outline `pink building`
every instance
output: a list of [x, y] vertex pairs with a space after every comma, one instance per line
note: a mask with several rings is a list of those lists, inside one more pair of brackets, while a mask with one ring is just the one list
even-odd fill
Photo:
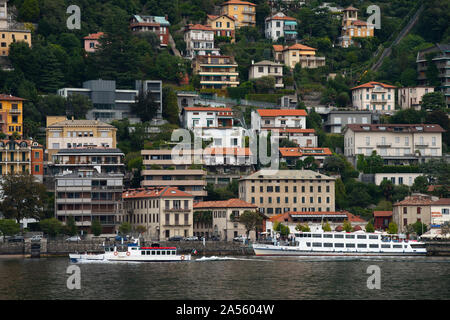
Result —
[[100, 45], [99, 40], [104, 34], [103, 32], [97, 32], [99, 33], [90, 34], [82, 39], [84, 39], [84, 47], [86, 52], [95, 52], [96, 50]]

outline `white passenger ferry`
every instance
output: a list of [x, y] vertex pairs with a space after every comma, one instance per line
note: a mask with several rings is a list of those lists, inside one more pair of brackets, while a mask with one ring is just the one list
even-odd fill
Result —
[[118, 246], [109, 247], [105, 247], [105, 252], [101, 254], [90, 254], [86, 253], [82, 254], [74, 253], [76, 254], [69, 254], [69, 257], [72, 262], [95, 261], [111, 261], [134, 262], [176, 262], [191, 261], [191, 254], [177, 254], [177, 247], [161, 247], [157, 246], [147, 247], [141, 247], [137, 244], [129, 244], [125, 246], [121, 246], [122, 250], [118, 250]]
[[425, 243], [403, 238], [399, 235], [394, 235], [359, 232], [350, 233], [334, 232], [327, 232], [319, 231], [317, 232], [305, 232], [295, 233], [295, 242], [290, 245], [279, 245], [253, 244], [253, 248], [256, 256], [398, 256], [421, 255], [426, 255]]

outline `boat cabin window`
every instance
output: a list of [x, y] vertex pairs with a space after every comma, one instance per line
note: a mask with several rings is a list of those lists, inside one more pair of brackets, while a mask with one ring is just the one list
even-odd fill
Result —
[[346, 248], [355, 248], [355, 244], [353, 243], [347, 243], [346, 246]]
[[415, 249], [420, 248], [425, 248], [425, 245], [424, 244], [412, 243], [410, 244], [412, 248], [417, 248]]
[[310, 244], [312, 243], [308, 242], [306, 243], [307, 247], [310, 247], [312, 245]]
[[408, 247], [408, 245], [404, 245], [404, 248], [407, 249]]
[[357, 235], [357, 239], [367, 239], [366, 235]]
[[333, 247], [333, 244], [331, 243], [324, 243], [323, 246], [326, 247]]
[[151, 255], [155, 255], [156, 254], [154, 249], [153, 251], [152, 249], [151, 254]]
[[133, 250], [137, 250], [137, 248], [130, 248]]
[[367, 248], [367, 244], [358, 244], [357, 247], [360, 248]]
[[381, 248], [390, 248], [390, 245], [388, 244], [383, 244], [382, 243]]
[[166, 251], [164, 249], [161, 254], [164, 255], [166, 255]]
[[161, 253], [158, 249], [156, 252], [157, 255], [161, 255]]
[[314, 242], [313, 245], [313, 247], [322, 247], [322, 243], [320, 243]]
[[145, 255], [146, 253], [146, 251], [142, 250], [141, 253], [141, 255]]
[[345, 238], [348, 239], [354, 239], [355, 237], [355, 235], [345, 235]]
[[146, 252], [147, 255], [150, 255], [151, 253], [150, 249], [149, 251], [148, 249]]
[[323, 236], [320, 234], [313, 234], [312, 236], [315, 238], [320, 238]]
[[344, 235], [342, 234], [336, 234], [335, 233], [334, 238], [344, 238]]
[[324, 234], [323, 237], [326, 238], [331, 238], [334, 236], [331, 234]]
[[333, 245], [337, 248], [343, 248], [344, 247], [344, 243], [336, 243]]
[[378, 236], [376, 235], [369, 235], [369, 239], [372, 239], [377, 240], [378, 238]]
[[378, 249], [379, 247], [379, 245], [377, 244], [369, 244], [369, 248], [374, 248]]
[[393, 248], [402, 248], [402, 245], [393, 245]]

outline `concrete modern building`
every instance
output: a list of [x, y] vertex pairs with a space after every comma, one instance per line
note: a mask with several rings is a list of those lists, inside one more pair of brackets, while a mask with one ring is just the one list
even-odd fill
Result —
[[100, 45], [99, 39], [105, 34], [103, 32], [100, 32], [96, 33], [90, 34], [82, 39], [84, 39], [84, 48], [86, 52], [91, 53], [96, 52]]
[[279, 12], [265, 19], [265, 37], [275, 42], [281, 37], [288, 41], [297, 39], [297, 20], [294, 18], [286, 16], [283, 12]]
[[233, 43], [235, 42], [235, 25], [236, 19], [231, 16], [225, 15], [218, 15], [220, 16], [212, 15], [207, 15], [207, 26], [212, 28], [216, 37], [226, 37], [230, 38], [230, 42]]
[[123, 174], [108, 174], [100, 173], [95, 170], [86, 169], [82, 169], [73, 172], [67, 171], [55, 176], [55, 217], [65, 224], [68, 217], [73, 215], [77, 227], [85, 233], [90, 231], [94, 219], [99, 220], [102, 227], [102, 233], [115, 233], [117, 222], [116, 217], [121, 207], [123, 186]]
[[182, 110], [180, 117], [184, 129], [192, 130], [195, 128], [229, 128], [233, 127], [234, 123], [233, 117], [234, 115], [232, 108], [208, 107], [187, 107]]
[[43, 161], [44, 147], [37, 142], [32, 140], [0, 140], [0, 175], [15, 174], [28, 173], [34, 176], [38, 182], [43, 182]]
[[327, 132], [332, 133], [341, 134], [344, 127], [349, 124], [372, 124], [374, 119], [376, 118], [371, 111], [349, 111], [331, 110], [327, 115], [327, 119], [324, 124], [324, 127]]
[[229, 56], [209, 55], [198, 55], [193, 61], [192, 66], [194, 74], [198, 74], [200, 77], [200, 84], [202, 89], [212, 88], [217, 89], [224, 89], [228, 87], [237, 87], [239, 84], [239, 77], [238, 66], [235, 62], [233, 57]]
[[438, 70], [438, 77], [440, 81], [440, 86], [434, 89], [437, 91], [441, 91], [445, 96], [446, 102], [448, 107], [450, 107], [450, 73], [448, 69], [450, 58], [450, 44], [437, 44], [430, 48], [418, 51], [416, 60], [418, 77], [418, 84], [421, 86], [429, 85], [429, 81], [426, 74], [429, 67], [429, 59], [435, 65]]
[[422, 97], [426, 94], [434, 92], [434, 88], [429, 86], [423, 86], [421, 87], [406, 87], [398, 89], [398, 96], [397, 98], [398, 104], [402, 110], [411, 108], [417, 110], [421, 110]]
[[0, 94], [0, 124], [1, 132], [7, 135], [11, 135], [16, 131], [21, 137], [23, 134], [23, 103], [25, 99], [4, 94]]
[[146, 231], [143, 234], [144, 238], [156, 241], [162, 241], [167, 240], [171, 237], [176, 236], [188, 237], [193, 235], [193, 196], [174, 187], [154, 187], [150, 188], [130, 189], [123, 191], [123, 207], [120, 213], [117, 217], [119, 223], [127, 222], [131, 224], [133, 228], [140, 226], [144, 227]]
[[337, 39], [339, 45], [346, 48], [355, 43], [353, 39], [355, 37], [361, 38], [374, 37], [374, 25], [364, 21], [358, 20], [358, 9], [350, 6], [343, 10], [344, 15], [342, 21], [342, 26], [341, 37]]
[[8, 11], [7, 4], [8, 0], [0, 0], [0, 56], [9, 56], [9, 49], [11, 44], [17, 42], [22, 41], [27, 43], [31, 48], [31, 31], [26, 27], [24, 23], [18, 23], [15, 21], [13, 21], [11, 15], [8, 15]]
[[326, 158], [331, 156], [333, 154], [329, 148], [317, 148], [299, 147], [297, 148], [279, 148], [280, 156], [280, 163], [285, 163], [289, 167], [295, 167], [298, 160], [304, 161], [307, 157], [313, 157], [315, 162], [319, 167], [323, 167], [323, 164]]
[[393, 114], [395, 111], [395, 93], [396, 87], [391, 85], [373, 81], [351, 88], [352, 94], [352, 99], [353, 107], [357, 110], [368, 110], [385, 114]]
[[388, 180], [392, 182], [393, 185], [406, 185], [410, 187], [414, 184], [414, 180], [418, 177], [423, 175], [423, 173], [375, 173], [374, 175], [375, 183], [376, 185], [380, 185], [384, 180]]
[[236, 21], [235, 27], [238, 28], [245, 26], [256, 26], [256, 5], [250, 2], [243, 1], [237, 0], [231, 0], [221, 4], [221, 8], [220, 15], [227, 15], [234, 18]]
[[[142, 178], [141, 187], [176, 187], [180, 190], [193, 195], [195, 202], [201, 201], [207, 194], [205, 188], [207, 184], [206, 179], [206, 172], [203, 168], [202, 156], [203, 150], [194, 151], [190, 150], [186, 151], [186, 154], [180, 154], [180, 158], [173, 157], [171, 148], [167, 150], [142, 150], [141, 153], [145, 169], [141, 171]], [[199, 159], [199, 163], [196, 163], [197, 156]]]
[[152, 32], [156, 34], [160, 41], [160, 47], [167, 47], [169, 44], [169, 39], [170, 35], [169, 31], [170, 23], [168, 20], [168, 16], [149, 16], [133, 15], [133, 16], [130, 22], [130, 27], [131, 31], [136, 33], [145, 32]]
[[437, 158], [442, 156], [442, 134], [444, 131], [439, 125], [435, 124], [369, 124], [365, 125], [361, 124], [348, 124], [344, 130], [344, 154], [350, 162], [356, 165], [357, 155], [362, 154], [368, 156], [374, 151], [384, 159], [385, 164], [399, 165], [414, 164], [422, 163], [432, 158]]
[[[194, 204], [194, 235], [208, 238], [212, 236], [217, 237], [223, 241], [231, 241], [236, 237], [244, 235], [247, 233], [244, 225], [239, 222], [239, 217], [246, 211], [257, 211], [257, 206], [239, 199], [230, 199], [225, 201], [207, 201]], [[195, 216], [199, 217], [202, 215], [209, 215], [211, 216], [209, 224], [199, 220], [195, 221]], [[256, 238], [255, 232], [251, 231], [249, 235], [250, 239], [255, 240]]]
[[273, 45], [273, 53], [276, 62], [280, 62], [287, 66], [291, 69], [295, 68], [295, 64], [299, 63], [302, 68], [315, 68], [325, 66], [325, 57], [316, 56], [317, 49], [300, 44], [295, 44], [290, 46]]
[[269, 216], [291, 211], [310, 212], [335, 211], [335, 179], [314, 171], [306, 170], [279, 170], [275, 172], [269, 171], [261, 170], [244, 178], [239, 181], [239, 198], [247, 202], [257, 205], [261, 212]]
[[284, 88], [283, 79], [283, 65], [279, 63], [274, 62], [265, 60], [255, 63], [252, 60], [252, 64], [250, 67], [249, 75], [249, 79], [257, 79], [263, 77], [267, 77], [269, 76], [275, 78], [275, 88]]
[[220, 53], [220, 49], [214, 47], [214, 40], [215, 30], [209, 26], [202, 25], [198, 24], [189, 24], [185, 26], [184, 35], [184, 40], [186, 44], [186, 48], [185, 57], [191, 59], [195, 58], [196, 56], [213, 55], [218, 56]]
[[88, 147], [116, 148], [116, 136], [117, 128], [111, 125], [95, 120], [67, 120], [66, 117], [58, 116], [47, 116], [46, 141], [46, 152], [48, 161], [53, 163], [57, 160], [56, 154], [62, 149], [66, 149]]
[[415, 223], [418, 221], [430, 226], [431, 220], [431, 204], [438, 199], [432, 196], [420, 194], [414, 194], [410, 196], [407, 196], [404, 200], [394, 203], [393, 208], [393, 221], [397, 224], [399, 232], [405, 232], [407, 226]]

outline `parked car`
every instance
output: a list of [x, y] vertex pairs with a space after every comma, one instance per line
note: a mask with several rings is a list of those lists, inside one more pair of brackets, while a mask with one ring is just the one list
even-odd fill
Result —
[[241, 235], [242, 236], [240, 236], [233, 238], [233, 241], [236, 242], [242, 242], [247, 238], [245, 237]]
[[68, 238], [67, 237], [66, 242], [76, 242], [81, 241], [81, 238], [78, 236], [73, 236]]
[[182, 239], [185, 241], [197, 241], [200, 239], [196, 236], [190, 236], [192, 237], [186, 237]]
[[9, 238], [8, 237], [8, 242], [22, 242], [24, 241], [24, 237], [19, 235], [14, 235], [16, 236], [13, 236]]
[[179, 241], [183, 240], [183, 237], [181, 236], [175, 236], [171, 237], [167, 240], [170, 241]]

